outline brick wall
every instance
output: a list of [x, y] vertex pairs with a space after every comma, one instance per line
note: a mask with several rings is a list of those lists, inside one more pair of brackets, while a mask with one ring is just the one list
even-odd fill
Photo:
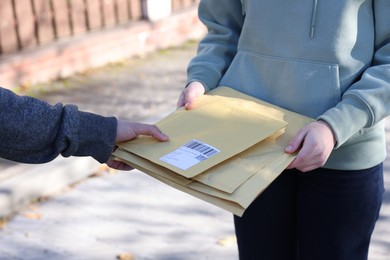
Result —
[[96, 67], [120, 60], [171, 46], [177, 46], [189, 40], [197, 40], [205, 33], [205, 29], [199, 21], [197, 17], [197, 7], [193, 7], [177, 12], [166, 18], [154, 22], [146, 21], [132, 22], [107, 29], [73, 37], [66, 39], [62, 39], [57, 42], [40, 46], [31, 50], [26, 49], [14, 54], [2, 55], [0, 61], [0, 86], [11, 89], [24, 84], [33, 84], [47, 81], [61, 77], [66, 77], [89, 68]]

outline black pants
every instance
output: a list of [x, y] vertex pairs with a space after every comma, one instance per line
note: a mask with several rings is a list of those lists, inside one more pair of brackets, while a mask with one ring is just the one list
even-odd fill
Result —
[[383, 164], [374, 167], [366, 170], [352, 171], [343, 171], [323, 169], [318, 169], [311, 172], [303, 173], [296, 170], [286, 170], [254, 201], [241, 218], [236, 216], [234, 217], [240, 260], [366, 260], [371, 236], [376, 222], [378, 218], [384, 192], [383, 175]]

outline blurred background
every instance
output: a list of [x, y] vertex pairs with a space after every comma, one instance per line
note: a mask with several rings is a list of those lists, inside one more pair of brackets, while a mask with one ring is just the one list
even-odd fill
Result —
[[156, 50], [179, 45], [190, 39], [196, 39], [202, 34], [204, 29], [199, 23], [196, 13], [197, 0], [2, 0], [0, 7], [0, 81], [2, 86], [10, 88], [65, 77], [84, 70]]

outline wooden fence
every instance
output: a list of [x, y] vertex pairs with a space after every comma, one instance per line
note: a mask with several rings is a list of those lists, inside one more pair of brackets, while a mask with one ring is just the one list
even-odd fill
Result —
[[[142, 4], [143, 0], [1, 0], [0, 7], [0, 55], [12, 53], [28, 48], [32, 48], [36, 46], [74, 35], [134, 21], [139, 21], [145, 18], [143, 13]], [[175, 12], [180, 10], [197, 4], [199, 0], [172, 0], [172, 11]]]

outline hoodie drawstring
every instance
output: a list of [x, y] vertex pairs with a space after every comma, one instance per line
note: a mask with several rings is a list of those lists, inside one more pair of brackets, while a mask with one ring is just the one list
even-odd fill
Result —
[[313, 0], [313, 6], [311, 18], [310, 29], [310, 38], [314, 38], [315, 28], [316, 26], [317, 14], [318, 0]]

